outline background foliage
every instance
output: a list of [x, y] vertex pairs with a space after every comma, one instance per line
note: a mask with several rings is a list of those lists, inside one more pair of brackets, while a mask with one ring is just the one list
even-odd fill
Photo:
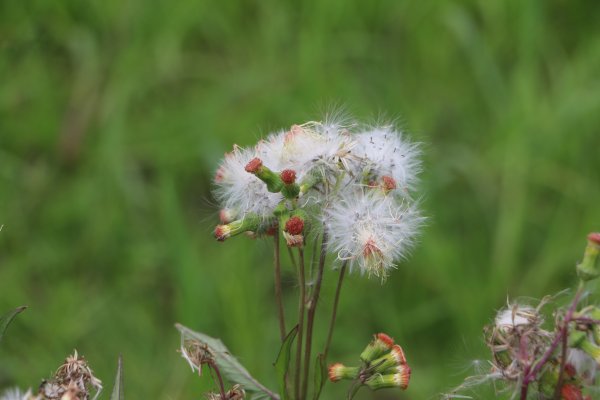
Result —
[[[341, 104], [360, 119], [394, 118], [426, 147], [422, 189], [424, 209], [431, 218], [418, 248], [382, 288], [378, 281], [352, 276], [344, 290], [332, 357], [350, 364], [375, 331], [387, 331], [403, 345], [414, 371], [410, 389], [403, 398], [428, 399], [461, 381], [473, 360], [486, 354], [480, 330], [509, 296], [543, 296], [570, 284], [588, 232], [600, 227], [600, 131], [600, 1], [455, 1], [233, 1], [30, 1], [0, 1], [0, 225], [0, 311], [26, 303], [30, 308], [14, 322], [0, 349], [0, 385], [36, 386], [74, 347], [86, 356], [110, 390], [119, 352], [124, 356], [126, 394], [132, 398], [167, 399], [199, 398], [203, 385], [176, 353], [179, 341], [174, 321], [222, 338], [253, 373], [274, 387], [272, 364], [278, 350], [269, 243], [238, 239], [220, 245], [210, 236], [217, 216], [209, 191], [217, 160], [235, 143], [248, 146], [270, 130], [321, 117], [332, 105]], [[320, 314], [327, 319], [332, 305], [334, 273], [327, 273]], [[326, 398], [338, 398], [339, 387], [326, 385]], [[290, 268], [284, 277], [290, 290], [296, 286]], [[398, 397], [398, 392], [384, 392], [378, 398]], [[290, 295], [288, 316], [296, 308]]]

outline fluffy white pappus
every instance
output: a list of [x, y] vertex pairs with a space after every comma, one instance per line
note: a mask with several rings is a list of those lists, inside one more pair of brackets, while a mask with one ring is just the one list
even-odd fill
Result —
[[394, 179], [401, 194], [408, 194], [414, 187], [418, 180], [418, 174], [421, 168], [420, 156], [421, 152], [418, 144], [408, 141], [403, 137], [401, 132], [395, 130], [390, 126], [369, 129], [355, 135], [356, 145], [354, 153], [361, 161], [358, 165], [355, 173], [359, 176], [364, 175], [377, 179], [387, 175]]
[[361, 273], [376, 276], [385, 279], [391, 269], [396, 267], [394, 262], [404, 257], [412, 246], [418, 232], [424, 221], [415, 203], [406, 201], [398, 202], [391, 196], [384, 196], [377, 189], [362, 188], [353, 186], [346, 192], [325, 211], [325, 216], [329, 237], [329, 246], [331, 251], [337, 253], [338, 259], [343, 262], [348, 262], [351, 271], [358, 268]]
[[508, 307], [497, 312], [494, 323], [497, 329], [502, 332], [506, 332], [511, 331], [521, 326], [526, 327], [540, 327], [543, 322], [543, 320], [537, 309], [529, 306], [516, 304], [510, 305], [509, 303]]
[[0, 400], [28, 400], [33, 397], [31, 397], [31, 389], [26, 392], [21, 391], [19, 388], [12, 388], [6, 390], [0, 394]]
[[266, 218], [272, 216], [273, 209], [283, 198], [280, 193], [272, 193], [268, 191], [266, 184], [252, 174], [246, 171], [245, 168], [249, 161], [257, 156], [257, 151], [234, 146], [233, 151], [226, 154], [219, 167], [215, 176], [215, 182], [216, 188], [213, 193], [223, 209], [234, 210], [239, 215], [244, 215], [251, 212]]
[[296, 171], [299, 178], [312, 169], [326, 166], [330, 169], [335, 170], [348, 165], [348, 159], [355, 157], [350, 153], [355, 144], [352, 138], [342, 126], [326, 126], [317, 122], [309, 122], [301, 125], [293, 125], [289, 130], [270, 135], [257, 145], [257, 152], [266, 165], [275, 170], [292, 169]]

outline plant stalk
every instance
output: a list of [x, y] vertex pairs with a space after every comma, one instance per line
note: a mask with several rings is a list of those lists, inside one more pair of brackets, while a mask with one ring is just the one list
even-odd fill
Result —
[[335, 294], [333, 309], [331, 318], [325, 347], [323, 353], [325, 362], [326, 361], [332, 338], [335, 324], [337, 315], [337, 310], [339, 302], [341, 290], [343, 283], [344, 278], [347, 268], [347, 260], [342, 265], [339, 275], [338, 282]]
[[313, 329], [315, 316], [321, 289], [327, 252], [327, 231], [324, 230], [321, 240], [321, 247], [317, 277], [313, 293], [309, 302], [307, 314], [307, 324], [305, 350], [304, 361], [304, 368], [301, 393], [301, 399], [305, 398], [307, 392], [311, 357]]
[[303, 341], [304, 319], [306, 296], [305, 271], [304, 252], [302, 248], [298, 248], [299, 257], [298, 270], [298, 276], [300, 288], [300, 294], [298, 316], [298, 334], [297, 338], [296, 361], [295, 377], [294, 384], [296, 399], [301, 400], [300, 393], [301, 395], [301, 382], [300, 380], [302, 364], [302, 349]]
[[278, 228], [274, 238], [274, 257], [275, 289], [275, 294], [278, 312], [278, 316], [281, 342], [283, 343], [286, 336], [285, 319], [282, 293], [281, 272], [280, 247], [280, 239], [279, 230]]

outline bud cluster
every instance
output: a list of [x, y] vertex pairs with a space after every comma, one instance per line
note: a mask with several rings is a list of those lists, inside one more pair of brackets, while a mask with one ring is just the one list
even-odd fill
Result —
[[380, 333], [375, 335], [373, 339], [360, 355], [361, 365], [357, 367], [348, 367], [340, 363], [336, 363], [329, 366], [328, 373], [330, 381], [335, 382], [342, 380], [352, 380], [358, 383], [357, 388], [361, 386], [366, 386], [373, 390], [388, 388], [399, 388], [403, 390], [407, 389], [410, 380], [411, 370], [407, 363], [403, 350], [400, 345], [395, 344], [393, 339], [384, 333]]
[[274, 228], [279, 229], [289, 247], [303, 247], [310, 229], [326, 229], [328, 233], [328, 250], [336, 255], [352, 269], [385, 279], [396, 260], [402, 258], [411, 247], [418, 230], [424, 220], [418, 209], [418, 203], [412, 196], [420, 166], [418, 146], [408, 141], [391, 126], [361, 128], [354, 124], [308, 122], [268, 136], [253, 147], [247, 149], [235, 146], [232, 152], [226, 154], [215, 175], [215, 196], [222, 206], [220, 214], [221, 223], [215, 230], [216, 240], [223, 241], [242, 232], [250, 232], [252, 237], [279, 233]]

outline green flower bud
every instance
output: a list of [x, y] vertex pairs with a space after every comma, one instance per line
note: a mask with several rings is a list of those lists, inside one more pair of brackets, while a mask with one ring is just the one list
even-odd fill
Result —
[[590, 233], [588, 236], [588, 241], [582, 262], [577, 265], [577, 271], [579, 278], [585, 281], [594, 279], [600, 276], [600, 264], [598, 261], [598, 256], [600, 253], [600, 233]]

